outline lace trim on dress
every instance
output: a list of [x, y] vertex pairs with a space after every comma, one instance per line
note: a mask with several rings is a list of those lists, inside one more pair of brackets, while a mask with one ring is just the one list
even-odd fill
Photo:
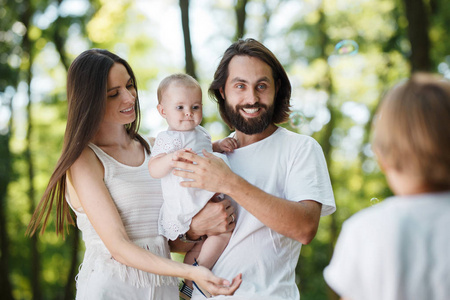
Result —
[[164, 215], [164, 210], [161, 210], [160, 213], [158, 225], [158, 231], [160, 235], [164, 236], [173, 241], [177, 239], [180, 234], [184, 234], [185, 233], [189, 230], [190, 226], [191, 220], [185, 221], [187, 220], [171, 220]]
[[162, 153], [171, 153], [176, 151], [180, 149], [182, 149], [182, 141], [180, 138], [171, 136], [163, 132], [158, 135], [158, 136], [155, 141], [155, 144], [153, 148], [152, 156], [155, 156]]
[[[95, 271], [105, 274], [118, 274], [121, 280], [137, 287], [147, 287], [169, 285], [178, 285], [178, 278], [174, 277], [158, 275], [140, 270], [123, 264], [114, 259], [101, 241], [94, 241], [96, 242], [91, 242], [86, 245], [86, 251], [84, 261], [82, 265], [80, 265], [79, 272], [75, 279], [76, 281], [77, 289], [79, 282], [87, 282], [91, 273]], [[156, 237], [143, 239], [136, 242], [135, 243], [142, 248], [147, 250], [158, 256], [169, 258], [165, 253], [169, 253], [168, 244], [163, 236], [158, 236]]]

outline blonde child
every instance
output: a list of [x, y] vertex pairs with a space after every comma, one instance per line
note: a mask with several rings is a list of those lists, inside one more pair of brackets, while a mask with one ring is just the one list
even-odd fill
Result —
[[[159, 218], [159, 233], [171, 240], [179, 239], [186, 241], [186, 235], [192, 219], [214, 195], [215, 193], [200, 189], [180, 187], [180, 182], [185, 179], [172, 175], [172, 161], [176, 160], [176, 156], [179, 151], [189, 151], [202, 155], [202, 149], [212, 152], [232, 152], [237, 146], [236, 141], [230, 137], [211, 144], [211, 136], [200, 124], [202, 120], [202, 94], [201, 87], [195, 79], [186, 74], [174, 74], [163, 79], [158, 88], [158, 111], [168, 124], [168, 130], [162, 132], [157, 136], [149, 163], [150, 175], [155, 178], [161, 178], [164, 199]], [[228, 243], [231, 232], [218, 235], [211, 236], [195, 245], [185, 256], [185, 263], [192, 264], [199, 264], [208, 268], [213, 266]], [[229, 221], [234, 222], [236, 217], [231, 213]], [[192, 288], [191, 282], [186, 280], [186, 284]], [[226, 156], [218, 154], [225, 160]]]
[[411, 79], [395, 88], [387, 94], [378, 111], [374, 124], [373, 148], [382, 169], [395, 196], [387, 199], [381, 203], [357, 213], [344, 223], [330, 265], [324, 269], [325, 280], [342, 298], [355, 300], [362, 299], [366, 300], [415, 299], [428, 299], [439, 300], [450, 299], [450, 105], [450, 83], [429, 74], [414, 74]]

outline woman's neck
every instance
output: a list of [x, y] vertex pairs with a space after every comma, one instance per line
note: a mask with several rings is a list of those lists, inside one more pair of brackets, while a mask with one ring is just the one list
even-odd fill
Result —
[[102, 124], [99, 129], [97, 133], [91, 141], [91, 142], [100, 147], [109, 147], [116, 146], [126, 148], [132, 141], [125, 128], [123, 125], [118, 125], [114, 124], [112, 125]]

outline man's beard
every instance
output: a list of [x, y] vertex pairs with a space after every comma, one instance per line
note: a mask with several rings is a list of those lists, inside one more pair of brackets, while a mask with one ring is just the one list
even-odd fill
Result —
[[[253, 105], [238, 105], [234, 108], [227, 104], [226, 99], [225, 100], [225, 112], [232, 126], [237, 130], [246, 134], [251, 135], [260, 133], [264, 131], [272, 122], [273, 115], [274, 111], [274, 104], [268, 107], [263, 104], [257, 103]], [[266, 109], [260, 116], [246, 119], [238, 112], [243, 108], [261, 108]]]

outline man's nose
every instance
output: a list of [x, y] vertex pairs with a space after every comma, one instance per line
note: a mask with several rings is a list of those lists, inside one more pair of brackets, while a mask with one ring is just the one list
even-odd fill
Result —
[[247, 104], [253, 105], [254, 104], [259, 102], [259, 96], [256, 90], [250, 89], [247, 96]]

